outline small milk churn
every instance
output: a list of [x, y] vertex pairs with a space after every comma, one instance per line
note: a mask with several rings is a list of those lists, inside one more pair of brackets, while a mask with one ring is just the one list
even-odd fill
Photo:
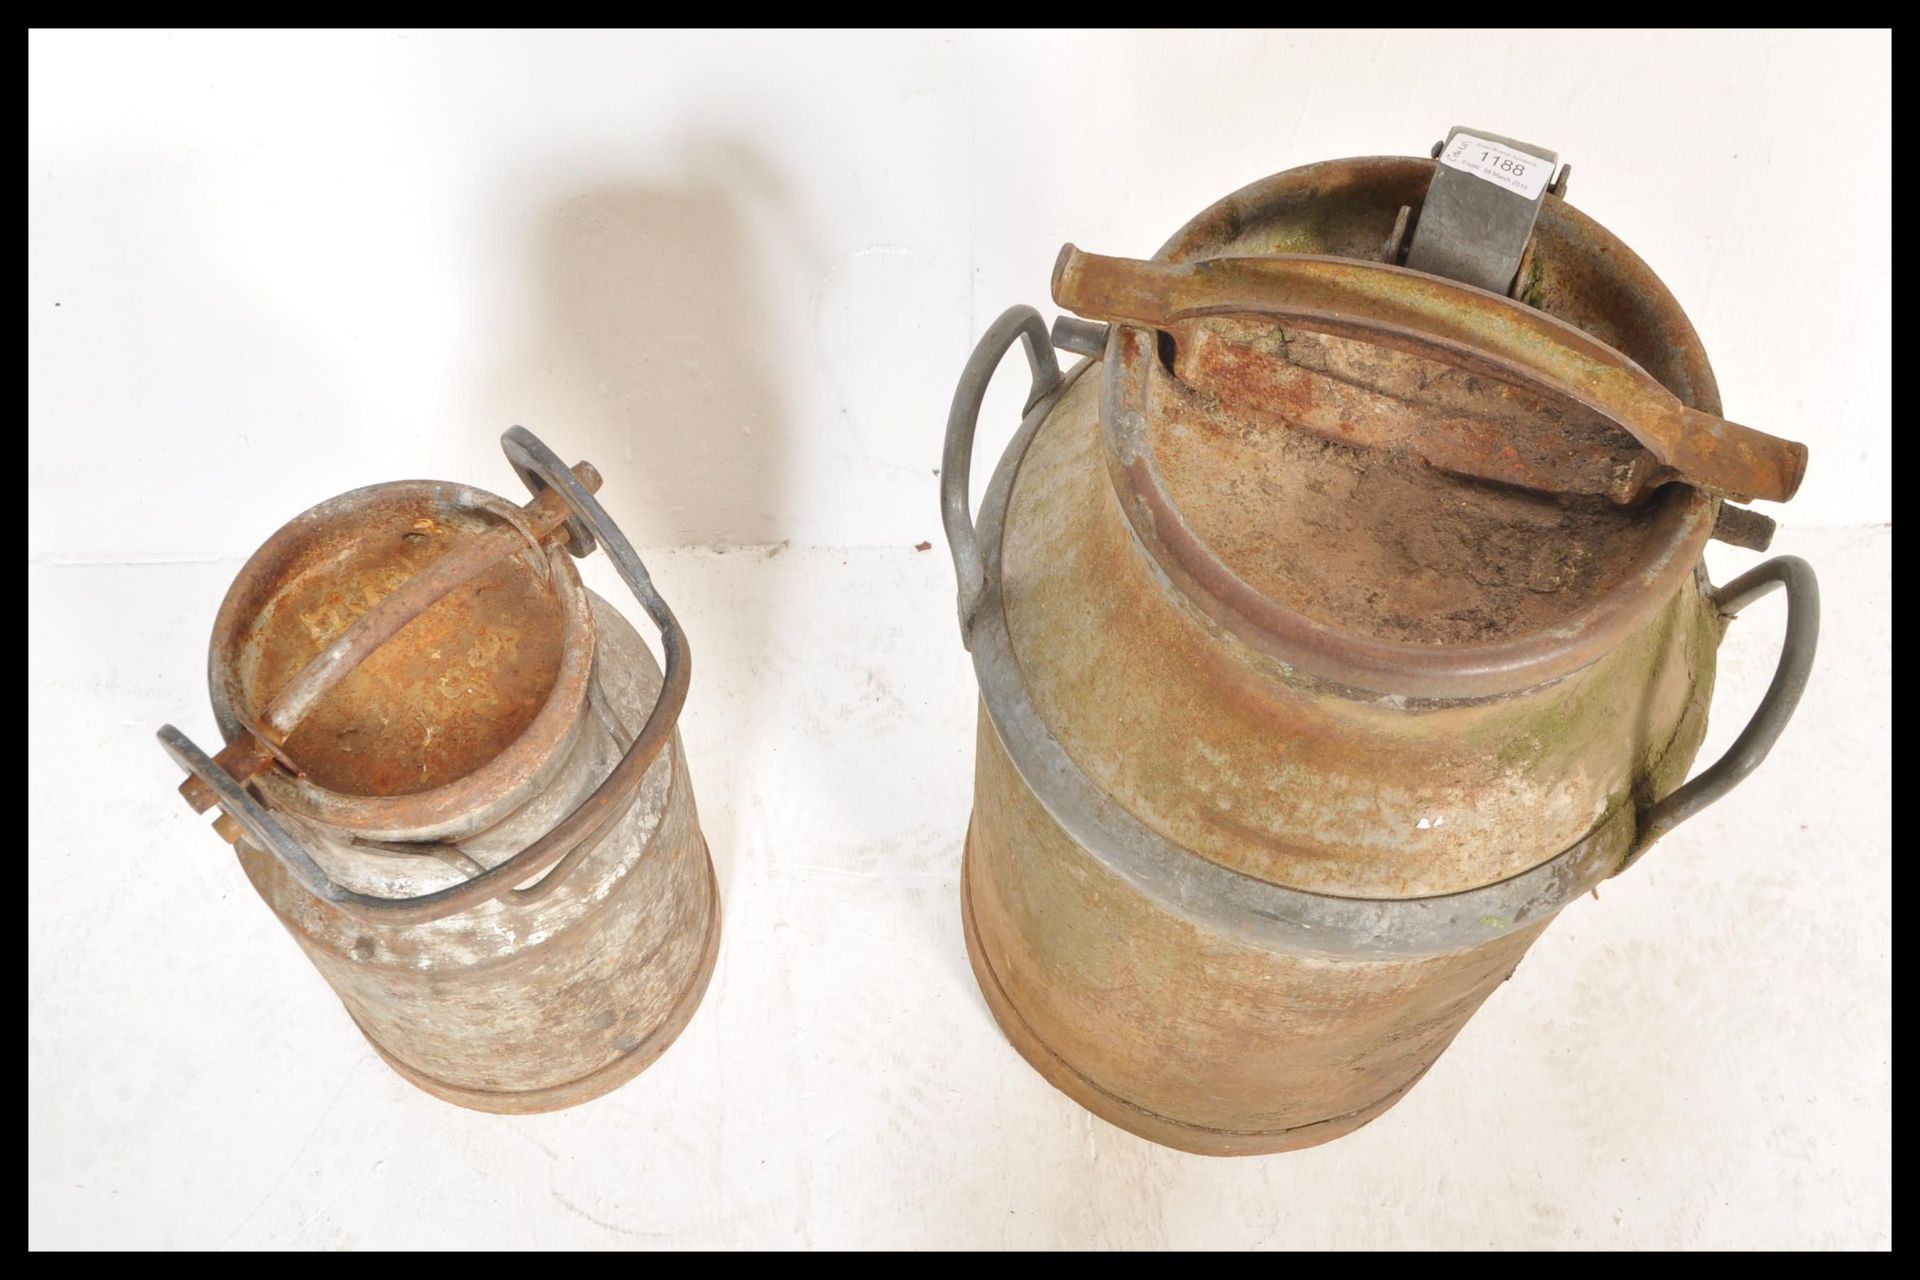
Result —
[[[975, 794], [962, 878], [965, 939], [986, 1002], [1015, 1047], [1051, 1082], [1100, 1116], [1157, 1142], [1201, 1153], [1263, 1153], [1312, 1145], [1365, 1125], [1409, 1091], [1560, 909], [1750, 773], [1781, 731], [1806, 682], [1817, 629], [1817, 587], [1805, 562], [1780, 557], [1716, 588], [1701, 563], [1710, 536], [1764, 551], [1773, 524], [1737, 502], [1789, 499], [1803, 474], [1806, 449], [1723, 419], [1707, 355], [1676, 301], [1629, 248], [1568, 204], [1550, 151], [1458, 128], [1432, 157], [1335, 160], [1270, 176], [1205, 209], [1149, 261], [1062, 251], [1051, 287], [1066, 316], [1049, 333], [1034, 310], [1016, 306], [991, 327], [964, 370], [949, 422], [942, 476], [943, 517], [959, 580], [960, 625], [981, 687]], [[1762, 706], [1725, 758], [1687, 780], [1704, 732], [1718, 645], [1730, 617], [1774, 586], [1786, 588], [1786, 644]], [[1027, 411], [973, 521], [967, 490], [974, 425], [990, 375], [1017, 341], [1032, 368]], [[1054, 346], [1086, 356], [1063, 375]]]
[[[443, 1098], [478, 1110], [528, 1112], [566, 1107], [615, 1088], [656, 1059], [692, 1017], [715, 963], [720, 905], [676, 727], [690, 679], [687, 641], [632, 548], [593, 495], [601, 480], [589, 463], [567, 468], [531, 433], [515, 427], [502, 438], [509, 461], [535, 495], [525, 507], [459, 484], [411, 481], [363, 487], [314, 507], [277, 532], [245, 565], [218, 613], [210, 648], [208, 682], [225, 749], [211, 759], [171, 725], [159, 738], [190, 776], [180, 789], [196, 810], [223, 809], [216, 824], [258, 892], [331, 985], [376, 1051], [406, 1079]], [[622, 614], [586, 588], [572, 561], [598, 545], [660, 630], [665, 673]]]

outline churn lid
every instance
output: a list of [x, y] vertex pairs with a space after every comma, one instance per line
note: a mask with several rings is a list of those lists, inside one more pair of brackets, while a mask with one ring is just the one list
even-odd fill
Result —
[[[1724, 501], [1790, 497], [1804, 468], [1805, 448], [1721, 419], [1712, 373], [1692, 327], [1651, 270], [1615, 239], [1561, 200], [1551, 152], [1456, 129], [1436, 162], [1397, 158], [1333, 162], [1280, 173], [1212, 206], [1180, 231], [1150, 263], [1064, 250], [1053, 281], [1057, 303], [1112, 326], [1101, 377], [1107, 453], [1131, 521], [1171, 574], [1227, 620], [1335, 677], [1376, 689], [1381, 674], [1431, 668], [1435, 693], [1472, 691], [1447, 675], [1494, 667], [1564, 631], [1603, 647], [1651, 578], [1690, 571]], [[1729, 507], [1720, 535], [1762, 547], [1771, 522]], [[1483, 141], [1522, 159], [1523, 177], [1479, 171]]]
[[248, 561], [222, 604], [209, 654], [214, 707], [228, 740], [257, 744], [283, 767], [262, 772], [259, 779], [286, 808], [350, 828], [401, 839], [489, 824], [519, 802], [575, 733], [593, 658], [593, 623], [577, 571], [562, 546], [548, 546], [524, 509], [465, 485], [412, 481], [366, 487], [318, 505], [285, 526]]

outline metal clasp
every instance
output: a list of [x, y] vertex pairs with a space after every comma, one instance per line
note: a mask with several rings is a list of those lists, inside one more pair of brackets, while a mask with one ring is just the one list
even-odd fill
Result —
[[1408, 268], [1452, 279], [1504, 296], [1513, 296], [1541, 207], [1549, 190], [1558, 195], [1565, 191], [1566, 168], [1555, 179], [1556, 152], [1477, 129], [1455, 126], [1434, 152], [1437, 167], [1414, 225], [1403, 263]]

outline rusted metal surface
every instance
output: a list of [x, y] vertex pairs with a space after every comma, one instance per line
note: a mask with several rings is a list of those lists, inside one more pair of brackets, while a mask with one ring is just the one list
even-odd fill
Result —
[[1449, 362], [1400, 353], [1367, 343], [1226, 317], [1173, 326], [1177, 352], [1172, 370], [1156, 362], [1145, 370], [1149, 378], [1177, 384], [1149, 391], [1150, 398], [1170, 397], [1187, 388], [1204, 394], [1184, 397], [1187, 414], [1207, 413], [1222, 422], [1281, 424], [1362, 449], [1400, 453], [1441, 471], [1545, 493], [1594, 494], [1624, 505], [1643, 497], [1650, 456], [1593, 412], [1517, 386], [1491, 396], [1483, 380]]
[[[238, 777], [169, 726], [161, 740], [225, 812], [216, 823], [256, 885], [386, 1059], [416, 1084], [464, 1105], [517, 1112], [569, 1105], [619, 1084], [664, 1050], [697, 1006], [718, 946], [718, 899], [674, 731], [690, 678], [685, 638], [632, 549], [592, 496], [600, 477], [587, 463], [568, 470], [532, 435], [515, 427], [502, 444], [537, 496], [523, 509], [467, 487], [416, 481], [370, 487], [321, 504], [285, 527], [248, 562], [224, 602], [210, 651], [210, 685], [231, 758], [257, 762], [239, 744], [261, 742], [267, 761]], [[625, 620], [585, 590], [567, 552], [603, 548], [663, 634], [664, 674]]]
[[1392, 265], [1404, 265], [1412, 211], [1410, 206], [1403, 205], [1398, 212], [1391, 232], [1381, 248], [1380, 261]]
[[[540, 605], [523, 574], [514, 574], [504, 562], [518, 551], [531, 549], [537, 565], [543, 558], [542, 541], [566, 522], [568, 510], [551, 490], [536, 497], [523, 512], [513, 514], [503, 526], [457, 544], [420, 568], [409, 567], [401, 560], [408, 545], [425, 543], [438, 531], [429, 518], [404, 533], [370, 577], [398, 582], [391, 592], [365, 608], [331, 643], [281, 686], [258, 719], [260, 724], [282, 748], [320, 700], [386, 643], [457, 588], [472, 585], [468, 594], [475, 600], [486, 596], [489, 616], [528, 622]], [[500, 663], [495, 652], [469, 656], [467, 665], [519, 681], [529, 671], [537, 687], [557, 659], [520, 656], [511, 664]], [[460, 689], [441, 688], [442, 696], [450, 700], [492, 695], [468, 677]], [[410, 636], [411, 648], [440, 649], [439, 636]], [[582, 481], [591, 492], [599, 488], [599, 473], [581, 463]], [[393, 794], [395, 783], [383, 778], [372, 783], [377, 794]], [[346, 602], [337, 583], [333, 594], [340, 607], [357, 611], [360, 601]], [[556, 627], [533, 625], [514, 628], [556, 634]], [[466, 772], [456, 764], [441, 771], [457, 777]], [[370, 584], [362, 593], [368, 597], [379, 588]], [[501, 600], [505, 592], [517, 592], [519, 598]], [[413, 778], [399, 785], [412, 790]], [[498, 742], [481, 744], [497, 750]]]
[[1457, 481], [1389, 451], [1315, 447], [1308, 433], [1220, 423], [1209, 402], [1150, 372], [1162, 367], [1147, 331], [1117, 326], [1102, 372], [1104, 460], [1133, 533], [1192, 604], [1272, 660], [1338, 684], [1418, 701], [1497, 697], [1579, 671], [1644, 628], [1662, 601], [1689, 579], [1711, 529], [1713, 500], [1683, 485], [1661, 490], [1645, 508], [1626, 513], [1605, 499], [1537, 496], [1509, 487]]
[[[1348, 1133], [1402, 1098], [1564, 905], [1635, 858], [1700, 747], [1727, 610], [1707, 585], [1699, 556], [1723, 503], [1693, 484], [1656, 482], [1641, 444], [1556, 365], [1558, 382], [1486, 357], [1472, 324], [1420, 326], [1444, 289], [1407, 305], [1392, 292], [1417, 275], [1373, 264], [1433, 168], [1422, 160], [1358, 160], [1312, 166], [1257, 183], [1200, 215], [1161, 252], [1163, 262], [1225, 258], [1260, 282], [1259, 254], [1335, 280], [1304, 319], [1252, 288], [1210, 313], [1179, 291], [1206, 273], [1123, 266], [1129, 306], [1076, 308], [1111, 324], [1104, 350], [1034, 405], [995, 474], [978, 518], [949, 524], [978, 553], [978, 602], [962, 621], [982, 691], [979, 757], [962, 895], [968, 950], [988, 1004], [1014, 1044], [1048, 1079], [1098, 1114], [1157, 1142], [1220, 1155], [1286, 1150]], [[1633, 370], [1690, 413], [1719, 414], [1712, 373], [1687, 320], [1644, 263], [1550, 192], [1515, 292], [1548, 323], [1513, 319], [1511, 356]], [[1733, 777], [1754, 764], [1784, 719], [1766, 712], [1750, 731], [1756, 746], [1701, 776]], [[1811, 640], [1790, 641], [1779, 684], [1796, 694]], [[1381, 292], [1355, 325], [1348, 267]], [[1066, 258], [1062, 302], [1080, 301], [1085, 259]], [[1517, 304], [1439, 283], [1479, 307]]]
[[[504, 503], [481, 504], [501, 522], [469, 537], [429, 509], [396, 510], [399, 492], [386, 487], [377, 502], [364, 490], [303, 518], [303, 553], [350, 558], [350, 565], [329, 558], [327, 574], [288, 583], [269, 609], [278, 633], [254, 641], [249, 684], [278, 690], [258, 711], [229, 706], [244, 733], [214, 759], [243, 783], [276, 761], [297, 777], [313, 776], [326, 789], [358, 795], [411, 795], [466, 776], [518, 740], [548, 696], [558, 672], [561, 636], [550, 596], [508, 559], [526, 549], [543, 562], [542, 542], [565, 524], [570, 512], [556, 493], [542, 493], [520, 511]], [[309, 728], [299, 749], [287, 742], [321, 703], [402, 629], [411, 629], [409, 640], [385, 665], [409, 668], [370, 674], [359, 682], [361, 696], [328, 700], [322, 723]], [[397, 725], [403, 734], [425, 724], [418, 773], [396, 778], [390, 765], [402, 743], [374, 739]], [[241, 572], [248, 600], [281, 584], [247, 582], [248, 574], [290, 573], [289, 565], [264, 551]], [[191, 776], [180, 787], [197, 812], [210, 807], [211, 793]], [[484, 732], [474, 732], [466, 714], [477, 699], [493, 704]], [[600, 487], [600, 475], [584, 462], [578, 472], [589, 492]], [[460, 713], [451, 734], [446, 709]], [[370, 762], [380, 776], [356, 774]], [[484, 599], [485, 621], [473, 616]], [[369, 695], [381, 705], [361, 705]]]
[[[262, 722], [284, 700], [284, 691], [316, 671], [333, 687], [310, 699], [279, 750], [295, 766], [265, 769], [252, 779], [272, 807], [315, 818], [379, 840], [457, 839], [498, 821], [542, 785], [574, 734], [592, 669], [594, 626], [579, 576], [563, 546], [545, 547], [536, 560], [512, 505], [464, 486], [403, 482], [359, 490], [318, 505], [277, 532], [243, 567], [216, 618], [210, 656], [210, 689], [225, 738], [276, 741], [280, 731]], [[352, 663], [331, 660], [343, 648], [356, 649]]]
[[1308, 255], [1220, 258], [1183, 263], [1149, 262], [1087, 254], [1070, 245], [1063, 250], [1053, 276], [1054, 301], [1084, 316], [1182, 334], [1216, 315], [1254, 315], [1317, 332], [1364, 340], [1438, 360], [1581, 404], [1635, 437], [1652, 461], [1623, 478], [1615, 500], [1636, 502], [1651, 488], [1676, 481], [1739, 500], [1792, 498], [1805, 471], [1806, 448], [1687, 406], [1619, 352], [1533, 307], [1427, 275], [1381, 264]]
[[1712, 536], [1717, 540], [1749, 550], [1762, 551], [1769, 549], [1777, 526], [1772, 519], [1750, 509], [1724, 503], [1717, 512]]

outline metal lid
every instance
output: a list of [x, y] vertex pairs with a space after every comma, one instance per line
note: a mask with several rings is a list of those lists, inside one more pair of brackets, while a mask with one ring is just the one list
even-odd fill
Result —
[[486, 825], [519, 802], [576, 733], [592, 664], [593, 626], [578, 575], [563, 547], [544, 545], [520, 509], [481, 491], [449, 483], [403, 482], [360, 489], [313, 508], [284, 527], [249, 560], [222, 603], [210, 652], [210, 680], [216, 712], [230, 742], [248, 734], [271, 749], [280, 766], [259, 776], [276, 802], [310, 817], [395, 839]]
[[1113, 322], [1104, 353], [1102, 413], [1110, 467], [1135, 530], [1177, 583], [1255, 644], [1339, 682], [1438, 696], [1472, 696], [1576, 666], [1615, 641], [1697, 558], [1722, 498], [1789, 497], [1804, 465], [1805, 449], [1720, 419], [1712, 374], [1691, 325], [1651, 271], [1606, 232], [1541, 187], [1523, 227], [1511, 297], [1393, 265], [1440, 166], [1424, 160], [1381, 158], [1304, 167], [1258, 183], [1202, 212], [1149, 263], [1099, 257], [1067, 247], [1054, 277], [1055, 300], [1083, 315]]

